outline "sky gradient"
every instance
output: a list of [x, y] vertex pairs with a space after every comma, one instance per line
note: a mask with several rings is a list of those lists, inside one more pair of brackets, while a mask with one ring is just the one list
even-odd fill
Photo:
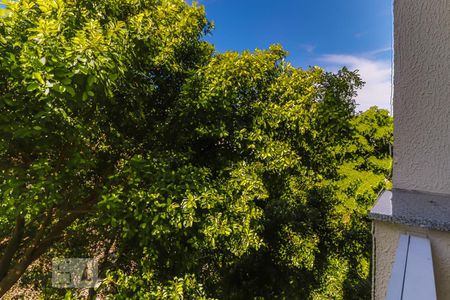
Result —
[[202, 0], [198, 2], [205, 6], [208, 19], [214, 21], [215, 27], [213, 34], [206, 39], [216, 45], [217, 51], [266, 49], [271, 44], [279, 43], [290, 53], [288, 60], [297, 67], [319, 66], [333, 72], [344, 65], [353, 70], [357, 68], [366, 84], [357, 97], [358, 106], [357, 110], [364, 110], [374, 105], [390, 110], [391, 85], [392, 27], [392, 0], [279, 0], [275, 1], [261, 0]]

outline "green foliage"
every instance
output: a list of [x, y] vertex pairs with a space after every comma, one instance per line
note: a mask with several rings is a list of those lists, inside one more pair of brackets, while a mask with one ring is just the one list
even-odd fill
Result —
[[[8, 3], [0, 24], [0, 152], [2, 167], [0, 174], [1, 209], [0, 222], [0, 295], [6, 292], [32, 262], [57, 256], [74, 257], [96, 257], [101, 261], [100, 274], [104, 281], [96, 293], [119, 299], [250, 299], [254, 298], [323, 299], [361, 299], [369, 295], [370, 237], [366, 215], [378, 189], [385, 185], [390, 169], [389, 147], [392, 143], [392, 121], [387, 112], [374, 108], [355, 117], [353, 99], [362, 82], [356, 73], [343, 69], [333, 74], [318, 68], [298, 69], [285, 62], [286, 52], [278, 45], [253, 52], [215, 54], [212, 46], [202, 40], [212, 27], [205, 17], [203, 7], [187, 4], [181, 0], [22, 0]], [[55, 297], [77, 298], [71, 293], [55, 290], [40, 281], [34, 285], [48, 298]]]
[[118, 294], [113, 298], [118, 299], [161, 299], [165, 300], [180, 299], [205, 300], [212, 299], [207, 297], [202, 285], [198, 283], [193, 275], [187, 275], [183, 278], [175, 278], [162, 285], [158, 282], [153, 281], [153, 275], [147, 273], [136, 275], [126, 275], [122, 273], [116, 273], [115, 276], [110, 276], [106, 278], [106, 283], [111, 282], [118, 287]]

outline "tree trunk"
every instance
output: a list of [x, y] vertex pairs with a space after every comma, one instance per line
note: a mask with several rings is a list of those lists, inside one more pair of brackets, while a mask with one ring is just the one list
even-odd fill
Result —
[[24, 217], [19, 215], [16, 219], [16, 224], [10, 240], [8, 244], [0, 261], [0, 281], [7, 273], [13, 258], [20, 245], [24, 230]]
[[0, 282], [0, 298], [2, 298], [7, 291], [18, 281], [25, 271], [27, 267], [32, 263], [30, 262], [24, 262], [20, 264], [18, 264], [11, 269], [7, 274]]
[[[48, 212], [38, 231], [34, 236], [28, 246], [20, 245], [25, 225], [22, 219], [16, 219], [16, 227], [3, 257], [0, 261], [0, 266], [5, 266], [4, 275], [0, 279], [0, 300], [7, 292], [21, 277], [29, 266], [49, 249], [56, 242], [61, 239], [66, 228], [86, 213], [86, 209], [92, 208], [95, 204], [99, 194], [95, 191], [84, 201], [83, 210], [73, 211], [62, 218], [53, 225], [51, 220], [54, 214], [54, 210]], [[11, 267], [11, 263], [14, 255], [20, 247], [25, 247], [24, 253], [20, 255], [20, 259]], [[8, 249], [11, 244], [11, 249], [17, 248], [10, 255]]]
[[17, 262], [14, 266], [10, 267], [6, 275], [0, 281], [0, 300], [4, 295], [20, 278], [31, 264], [43, 254], [56, 242], [62, 237], [62, 234], [67, 227], [80, 217], [80, 214], [76, 213], [69, 215], [55, 224], [48, 233], [46, 239], [43, 239], [46, 228], [50, 221], [50, 214], [42, 225], [40, 229], [34, 237], [32, 242], [25, 251], [20, 262]]

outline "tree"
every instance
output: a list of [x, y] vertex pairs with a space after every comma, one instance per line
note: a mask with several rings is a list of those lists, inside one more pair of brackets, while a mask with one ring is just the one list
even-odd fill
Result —
[[341, 163], [338, 169], [338, 177], [329, 183], [334, 187], [333, 195], [334, 203], [332, 209], [334, 233], [334, 239], [329, 256], [330, 263], [320, 280], [320, 286], [315, 292], [318, 299], [371, 299], [370, 291], [372, 285], [370, 268], [372, 256], [372, 248], [371, 225], [367, 217], [367, 213], [373, 206], [378, 194], [383, 189], [391, 189], [392, 185], [390, 181], [392, 168], [393, 120], [387, 110], [372, 107], [366, 111], [352, 117], [353, 136], [345, 147], [338, 147]]
[[[106, 280], [96, 292], [113, 295], [117, 298], [194, 298], [292, 297], [295, 288], [299, 297], [307, 298], [326, 293], [320, 290], [331, 286], [322, 275], [340, 262], [340, 251], [348, 235], [342, 234], [343, 212], [337, 210], [342, 201], [335, 197], [343, 163], [360, 154], [349, 150], [355, 135], [353, 96], [362, 83], [357, 74], [344, 69], [335, 74], [316, 68], [301, 70], [283, 61], [287, 54], [279, 45], [253, 52], [215, 54], [212, 46], [202, 39], [212, 28], [200, 6], [187, 4], [181, 0], [21, 0], [7, 3], [4, 16], [0, 18], [0, 85], [1, 89], [0, 118], [0, 190], [2, 194], [0, 222], [0, 295], [5, 294], [28, 270], [32, 277], [33, 264], [57, 256], [95, 256], [101, 260], [101, 274]], [[45, 295], [66, 293], [52, 289], [45, 282], [37, 286]], [[370, 132], [363, 136], [372, 144]]]
[[186, 78], [199, 67], [207, 63], [212, 53], [212, 47], [199, 39], [211, 29], [200, 7], [187, 5], [182, 1], [20, 1], [7, 3], [6, 15], [0, 19], [0, 83], [2, 94], [1, 108], [2, 202], [1, 232], [3, 237], [3, 254], [0, 264], [0, 295], [6, 292], [23, 273], [28, 265], [64, 237], [66, 230], [75, 222], [99, 216], [99, 202], [115, 189], [115, 176], [139, 157], [146, 159], [151, 151], [158, 148], [160, 129]]
[[[309, 173], [306, 177], [299, 174], [292, 175], [285, 171], [277, 173], [282, 178], [266, 185], [271, 187], [271, 194], [277, 196], [267, 198], [261, 222], [265, 225], [262, 234], [264, 243], [263, 247], [244, 256], [233, 267], [229, 275], [229, 291], [235, 291], [233, 298], [251, 299], [259, 297], [263, 299], [370, 299], [371, 282], [370, 269], [372, 245], [370, 227], [367, 215], [381, 189], [392, 187], [389, 180], [392, 161], [390, 150], [393, 142], [392, 118], [387, 111], [372, 107], [368, 111], [349, 117], [352, 134], [340, 144], [331, 145], [327, 150], [331, 163], [324, 160], [324, 165], [319, 167], [316, 175]], [[323, 175], [329, 165], [331, 174]]]

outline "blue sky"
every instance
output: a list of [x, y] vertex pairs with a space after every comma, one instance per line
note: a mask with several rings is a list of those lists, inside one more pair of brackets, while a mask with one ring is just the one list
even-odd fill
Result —
[[359, 69], [366, 85], [357, 98], [358, 110], [364, 110], [373, 105], [390, 109], [391, 79], [392, 0], [279, 0], [275, 1], [261, 0], [200, 0], [199, 3], [205, 5], [207, 17], [215, 23], [215, 31], [206, 39], [215, 44], [217, 51], [235, 50], [240, 51], [247, 49], [252, 50], [256, 48], [263, 49], [274, 43], [280, 43], [290, 54], [288, 60], [294, 65], [299, 67], [318, 66], [333, 71], [344, 65], [352, 69]]

